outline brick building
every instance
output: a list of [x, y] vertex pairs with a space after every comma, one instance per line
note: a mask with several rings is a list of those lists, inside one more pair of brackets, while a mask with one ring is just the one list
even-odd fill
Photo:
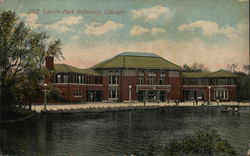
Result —
[[228, 101], [236, 100], [237, 88], [235, 84], [236, 76], [235, 74], [222, 70], [215, 72], [186, 72], [179, 66], [153, 53], [144, 53], [124, 52], [112, 58], [95, 65], [88, 69], [79, 69], [79, 68], [64, 64], [54, 64], [54, 60], [53, 57], [46, 57], [46, 67], [51, 72], [51, 76], [46, 78], [47, 83], [53, 83], [58, 88], [59, 88], [66, 102], [97, 101], [117, 101], [121, 102], [126, 101], [154, 101], [183, 100], [201, 99], [212, 101], [218, 99]]

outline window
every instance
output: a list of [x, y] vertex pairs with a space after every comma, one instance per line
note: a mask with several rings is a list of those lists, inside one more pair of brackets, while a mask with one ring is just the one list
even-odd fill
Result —
[[148, 72], [148, 84], [151, 85], [155, 85], [156, 83], [156, 72]]
[[228, 83], [228, 79], [217, 79], [217, 85], [227, 85]]
[[109, 84], [119, 84], [119, 80], [117, 79], [120, 77], [116, 76], [109, 76]]
[[119, 97], [119, 91], [115, 89], [110, 89], [109, 92], [109, 98], [112, 99], [118, 99]]
[[82, 97], [82, 90], [76, 90], [73, 92], [73, 96], [76, 97]]
[[61, 75], [57, 75], [57, 83], [62, 83], [62, 79]]
[[160, 85], [165, 85], [166, 84], [165, 79], [165, 72], [161, 72], [163, 73], [160, 73]]
[[82, 83], [82, 80], [81, 75], [78, 75], [78, 83]]
[[228, 90], [218, 89], [219, 90], [215, 90], [214, 93], [214, 98], [217, 99], [228, 99]]
[[139, 71], [137, 75], [138, 79], [138, 82], [136, 83], [140, 84], [144, 84], [144, 74], [141, 70], [140, 73]]
[[63, 75], [63, 83], [68, 83], [68, 75]]
[[81, 83], [85, 83], [84, 75], [83, 74], [81, 78], [83, 79], [81, 79]]

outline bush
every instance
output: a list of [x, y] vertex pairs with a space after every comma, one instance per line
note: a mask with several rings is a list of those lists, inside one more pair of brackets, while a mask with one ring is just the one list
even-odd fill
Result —
[[31, 114], [36, 113], [37, 112], [30, 110], [22, 108], [16, 107], [4, 107], [6, 108], [1, 108], [0, 113], [1, 117], [0, 119], [3, 120], [13, 120], [25, 117]]
[[50, 90], [48, 96], [48, 98], [59, 102], [64, 102], [65, 101], [59, 89], [53, 86]]
[[176, 156], [191, 156], [195, 155], [204, 156], [235, 156], [236, 154], [236, 150], [229, 144], [227, 140], [223, 139], [213, 130], [214, 131], [205, 131], [207, 132], [201, 131], [198, 132], [194, 135], [190, 135], [177, 140], [173, 140], [167, 144], [166, 148], [162, 147], [158, 146], [159, 147], [154, 147], [150, 146], [148, 150], [148, 154], [146, 155], [155, 155]]

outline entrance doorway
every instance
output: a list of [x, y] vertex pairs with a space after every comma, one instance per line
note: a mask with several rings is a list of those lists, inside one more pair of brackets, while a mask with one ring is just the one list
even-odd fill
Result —
[[100, 97], [102, 96], [101, 92], [102, 94], [101, 90], [88, 90], [87, 93], [87, 101], [92, 102], [97, 102], [101, 101], [102, 98]]

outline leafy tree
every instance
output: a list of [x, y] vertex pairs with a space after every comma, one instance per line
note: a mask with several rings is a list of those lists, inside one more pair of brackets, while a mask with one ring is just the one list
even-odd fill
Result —
[[61, 93], [61, 91], [59, 89], [52, 85], [53, 86], [50, 86], [48, 97], [50, 99], [57, 101], [64, 102], [65, 100]]
[[250, 76], [250, 65], [243, 65], [243, 70], [244, 72], [249, 74]]
[[238, 65], [236, 64], [227, 64], [226, 70], [230, 72], [234, 72], [233, 73], [237, 71]]
[[183, 65], [183, 68], [188, 71], [208, 71], [208, 70], [205, 66], [205, 65], [201, 63], [195, 63], [197, 62], [194, 63], [190, 66], [186, 64]]
[[[193, 135], [186, 136], [178, 139], [179, 140], [171, 140], [165, 147], [159, 146], [150, 146], [147, 151], [147, 155], [150, 156], [158, 155], [173, 156], [195, 155], [208, 156], [221, 155], [234, 156], [237, 154], [235, 149], [229, 144], [227, 140], [223, 139], [218, 135], [216, 131], [212, 130], [208, 131], [200, 131]], [[141, 155], [140, 153], [137, 155]]]
[[24, 22], [19, 19], [14, 12], [8, 11], [0, 13], [0, 57], [1, 84], [0, 97], [1, 106], [6, 106], [15, 105], [24, 102], [24, 100], [29, 99], [30, 102], [32, 98], [39, 90], [39, 84], [43, 78], [46, 71], [43, 67], [44, 62], [46, 56], [52, 56], [58, 58], [62, 58], [61, 47], [62, 49], [62, 44], [59, 39], [54, 41], [48, 42], [49, 36], [44, 32], [35, 32], [26, 26]]

